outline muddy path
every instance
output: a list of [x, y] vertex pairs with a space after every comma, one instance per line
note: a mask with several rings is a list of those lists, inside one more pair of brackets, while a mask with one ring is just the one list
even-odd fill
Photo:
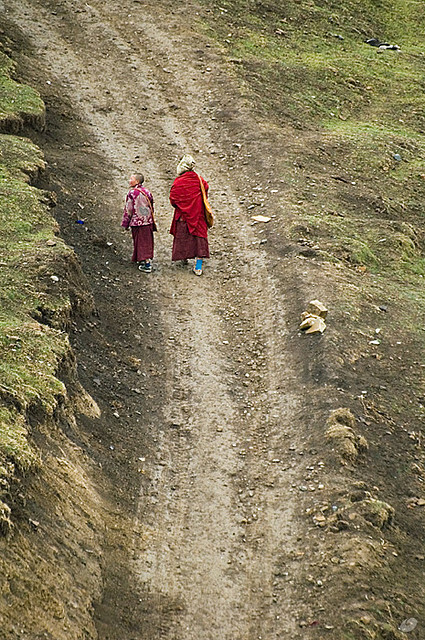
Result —
[[[300, 282], [312, 278], [308, 266], [291, 263], [285, 243], [271, 251], [260, 225], [253, 226], [248, 208], [254, 185], [261, 186], [272, 210], [288, 192], [273, 162], [279, 142], [258, 128], [233, 84], [231, 71], [220, 64], [219, 52], [195, 31], [200, 8], [190, 3], [170, 13], [166, 2], [149, 3], [74, 0], [17, 2], [6, 1], [7, 17], [20, 27], [38, 62], [26, 65], [23, 75], [37, 85], [48, 106], [48, 128], [42, 141], [49, 167], [49, 186], [58, 192], [57, 214], [65, 240], [75, 248], [95, 298], [99, 316], [76, 326], [73, 338], [82, 383], [97, 401], [103, 413], [98, 421], [81, 417], [86, 433], [85, 444], [102, 467], [99, 480], [109, 507], [103, 565], [104, 595], [95, 612], [99, 640], [131, 638], [216, 639], [295, 638], [306, 634], [297, 625], [303, 613], [297, 556], [305, 551], [307, 532], [298, 488], [312, 455], [305, 432], [307, 397], [311, 406], [321, 373], [311, 358], [311, 343], [298, 344], [296, 320], [305, 301]], [[210, 238], [212, 256], [201, 279], [171, 263], [170, 210], [168, 195], [178, 157], [187, 150], [195, 155], [199, 172], [208, 180], [219, 221]], [[128, 174], [141, 168], [155, 199], [160, 232], [156, 237], [155, 271], [150, 275], [140, 274], [130, 262], [131, 240], [119, 227]], [[295, 148], [297, 140], [284, 139]]]

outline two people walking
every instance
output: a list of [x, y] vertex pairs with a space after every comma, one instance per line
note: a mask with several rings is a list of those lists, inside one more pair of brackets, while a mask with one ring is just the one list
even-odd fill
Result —
[[[209, 259], [208, 228], [205, 210], [204, 194], [208, 194], [208, 183], [194, 171], [195, 160], [189, 155], [184, 155], [177, 167], [177, 175], [170, 190], [170, 202], [174, 209], [174, 214], [169, 234], [173, 234], [172, 260], [187, 264], [188, 260], [194, 258], [195, 262], [193, 268], [194, 273], [199, 276], [202, 274], [204, 257]], [[133, 240], [133, 252], [132, 261], [139, 263], [139, 269], [147, 274], [152, 271], [151, 261], [154, 254], [154, 244], [153, 233], [156, 229], [154, 217], [154, 203], [152, 194], [143, 186], [144, 178], [142, 174], [133, 174], [129, 181], [130, 189], [127, 195], [121, 226], [131, 229]]]

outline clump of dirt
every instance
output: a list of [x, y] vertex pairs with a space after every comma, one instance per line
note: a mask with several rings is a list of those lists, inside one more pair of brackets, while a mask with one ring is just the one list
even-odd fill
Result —
[[355, 433], [356, 419], [349, 409], [344, 408], [340, 408], [333, 411], [330, 416], [327, 423], [326, 438], [330, 440], [336, 450], [342, 457], [346, 461], [353, 463], [360, 454], [368, 450], [368, 445], [367, 440], [362, 436]]

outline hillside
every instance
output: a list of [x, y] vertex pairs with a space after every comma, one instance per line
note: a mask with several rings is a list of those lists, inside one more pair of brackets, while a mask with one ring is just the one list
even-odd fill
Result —
[[[1, 252], [2, 276], [0, 436], [2, 595], [0, 618], [6, 639], [109, 640], [241, 638], [421, 639], [424, 620], [424, 452], [422, 438], [425, 411], [424, 242], [424, 7], [418, 2], [333, 2], [325, 0], [191, 2], [173, 7], [161, 0], [84, 1], [76, 0], [5, 0], [0, 69], [4, 91], [0, 106]], [[169, 191], [180, 155], [192, 152], [197, 170], [207, 179], [218, 223], [210, 233], [211, 258], [201, 279], [171, 261]], [[119, 228], [128, 175], [141, 169], [154, 196], [158, 226], [153, 274], [140, 274], [131, 263], [131, 239]], [[324, 334], [307, 335], [300, 330], [300, 315], [315, 298], [329, 309]]]

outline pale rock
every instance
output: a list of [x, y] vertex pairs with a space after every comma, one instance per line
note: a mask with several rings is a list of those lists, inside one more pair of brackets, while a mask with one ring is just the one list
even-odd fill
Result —
[[317, 316], [313, 316], [305, 312], [303, 315], [301, 324], [300, 325], [300, 329], [303, 330], [310, 328], [313, 324]]
[[325, 319], [328, 313], [328, 309], [318, 300], [313, 300], [308, 304], [307, 311], [310, 315], [313, 315], [318, 316], [324, 319]]
[[326, 329], [326, 325], [324, 321], [321, 317], [316, 317], [310, 325], [305, 332], [307, 334], [319, 333], [323, 333]]

